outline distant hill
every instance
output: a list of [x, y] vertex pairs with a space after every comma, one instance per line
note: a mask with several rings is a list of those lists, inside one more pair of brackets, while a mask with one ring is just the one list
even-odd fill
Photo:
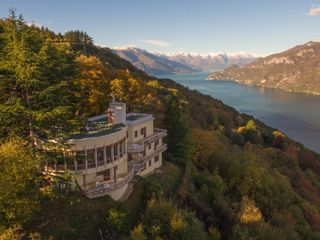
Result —
[[148, 73], [152, 75], [176, 74], [188, 74], [193, 73], [198, 71], [198, 70], [189, 66], [183, 64], [176, 61], [172, 61], [159, 55], [151, 53], [145, 50], [138, 48], [132, 47], [127, 48], [120, 48], [112, 49], [115, 53], [124, 59], [132, 63], [135, 67]]
[[288, 91], [301, 92], [319, 95], [320, 93], [320, 42], [309, 42], [303, 45], [300, 45], [283, 52], [258, 59], [250, 64], [243, 66], [233, 66], [220, 72], [212, 73], [209, 77], [210, 80], [234, 80], [240, 83], [251, 85], [282, 89]]
[[152, 75], [177, 74], [188, 74], [196, 72], [208, 72], [220, 70], [235, 64], [240, 65], [247, 64], [257, 59], [256, 55], [241, 52], [236, 54], [216, 53], [202, 55], [198, 54], [180, 53], [166, 54], [149, 52], [143, 49], [132, 47], [126, 48], [117, 48], [113, 49], [114, 52], [124, 59], [130, 62], [138, 68]]

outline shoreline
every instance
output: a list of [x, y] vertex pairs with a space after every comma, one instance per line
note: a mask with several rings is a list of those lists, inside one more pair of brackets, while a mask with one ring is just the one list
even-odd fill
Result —
[[236, 80], [230, 79], [210, 79], [209, 77], [205, 79], [208, 81], [230, 81], [243, 85], [253, 87], [267, 88], [268, 89], [280, 90], [291, 93], [295, 93], [304, 94], [308, 95], [315, 96], [319, 97], [320, 96], [320, 92], [301, 91], [290, 90], [288, 89], [276, 87], [269, 86], [265, 86], [253, 84], [247, 84]]

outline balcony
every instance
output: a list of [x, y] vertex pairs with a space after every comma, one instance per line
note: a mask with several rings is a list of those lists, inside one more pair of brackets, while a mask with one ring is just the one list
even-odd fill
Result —
[[107, 194], [124, 186], [130, 182], [134, 176], [134, 172], [135, 173], [133, 168], [131, 168], [127, 175], [126, 175], [122, 178], [117, 178], [116, 181], [110, 181], [102, 182], [97, 186], [92, 186], [92, 189], [87, 189], [84, 191], [85, 195], [89, 198], [94, 198], [106, 195]]
[[153, 153], [144, 157], [141, 157], [140, 160], [133, 160], [128, 163], [133, 167], [133, 168], [135, 172], [136, 173], [140, 172], [143, 168], [145, 163], [160, 153], [165, 151], [167, 148], [167, 144], [162, 144], [164, 145], [159, 146]]
[[140, 153], [144, 151], [144, 144], [128, 144], [128, 145], [127, 149], [128, 153]]

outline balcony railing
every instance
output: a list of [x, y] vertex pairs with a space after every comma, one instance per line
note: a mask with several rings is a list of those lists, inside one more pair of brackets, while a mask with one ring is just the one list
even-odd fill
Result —
[[149, 155], [147, 155], [141, 158], [143, 159], [140, 160], [145, 161], [149, 160], [149, 159], [154, 157], [161, 152], [165, 152], [163, 151], [167, 150], [167, 144], [162, 144], [162, 145], [157, 147], [156, 150]]
[[102, 196], [107, 194], [113, 191], [122, 187], [130, 182], [134, 176], [134, 168], [132, 168], [127, 175], [123, 178], [117, 179], [117, 181], [103, 183], [99, 186], [98, 186], [93, 189], [89, 190], [85, 190], [85, 195], [89, 198], [94, 198]]
[[148, 160], [149, 160], [154, 157], [161, 152], [165, 151], [167, 148], [167, 144], [164, 144], [159, 147], [151, 154], [144, 157], [141, 157], [140, 160], [133, 160], [129, 162], [132, 166], [134, 169], [135, 173], [139, 173], [144, 167], [144, 164], [146, 164]]
[[154, 128], [154, 132], [151, 136], [147, 137], [146, 138], [142, 140], [144, 144], [145, 143], [148, 142], [148, 143], [153, 142], [160, 138], [162, 138], [166, 136], [167, 136], [167, 131], [166, 129]]
[[144, 151], [144, 149], [145, 145], [149, 143], [154, 142], [160, 138], [167, 136], [167, 130], [164, 129], [154, 128], [154, 133], [150, 136], [145, 138], [140, 141], [136, 142], [137, 143], [128, 144], [128, 152], [131, 153], [140, 153]]
[[144, 145], [142, 144], [131, 144], [129, 145], [128, 143], [128, 147], [127, 149], [129, 153], [139, 153], [144, 151]]

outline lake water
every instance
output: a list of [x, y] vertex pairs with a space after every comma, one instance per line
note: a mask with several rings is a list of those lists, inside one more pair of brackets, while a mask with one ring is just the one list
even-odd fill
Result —
[[170, 78], [183, 85], [201, 92], [223, 101], [224, 103], [233, 107], [242, 113], [249, 114], [269, 125], [280, 130], [293, 139], [302, 143], [315, 151], [320, 153], [320, 96], [315, 96], [297, 93], [290, 93], [285, 91], [258, 87], [252, 87], [240, 84], [230, 81], [212, 81], [206, 80], [207, 74], [204, 73], [193, 75], [175, 75], [165, 76], [165, 78]]

